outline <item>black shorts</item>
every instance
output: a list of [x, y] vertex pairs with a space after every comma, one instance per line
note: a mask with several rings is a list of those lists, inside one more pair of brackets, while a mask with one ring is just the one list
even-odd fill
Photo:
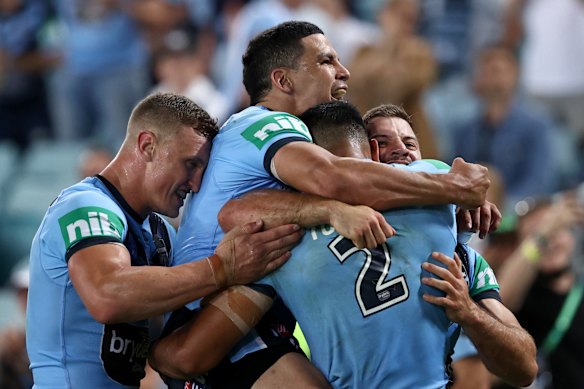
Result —
[[[231, 362], [228, 357], [224, 358], [219, 365], [198, 379], [194, 379], [186, 385], [177, 380], [165, 380], [169, 388], [209, 389], [243, 389], [250, 388], [261, 375], [284, 355], [293, 352], [304, 355], [296, 340], [292, 335], [295, 324], [295, 319], [279, 298], [268, 313], [263, 317], [255, 328], [255, 330], [267, 348], [248, 354], [236, 362]], [[194, 313], [185, 308], [174, 312], [168, 321], [163, 334], [164, 335], [179, 327], [191, 318]]]
[[293, 352], [303, 354], [295, 345], [286, 340], [279, 344], [271, 344], [268, 348], [251, 353], [234, 363], [225, 361], [209, 372], [208, 379], [211, 384], [213, 389], [243, 389], [250, 388], [262, 374], [284, 355]]
[[250, 388], [261, 375], [285, 354], [292, 352], [303, 354], [296, 340], [292, 335], [295, 324], [295, 319], [279, 298], [275, 302], [268, 313], [263, 317], [255, 328], [258, 335], [267, 347], [263, 349], [249, 354], [234, 363], [226, 358], [215, 368], [209, 372], [207, 377], [213, 389], [239, 389]]

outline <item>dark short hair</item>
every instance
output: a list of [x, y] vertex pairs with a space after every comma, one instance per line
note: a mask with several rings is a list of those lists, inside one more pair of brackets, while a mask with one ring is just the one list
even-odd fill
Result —
[[302, 21], [288, 21], [266, 30], [255, 37], [250, 41], [242, 59], [243, 65], [243, 83], [250, 97], [251, 104], [255, 106], [271, 89], [270, 73], [275, 69], [281, 67], [296, 69], [300, 58], [304, 52], [304, 48], [301, 43], [301, 38], [316, 34], [323, 34], [322, 30], [317, 26], [311, 23]]
[[128, 124], [129, 128], [133, 126], [139, 126], [145, 128], [156, 129], [162, 137], [176, 133], [182, 126], [187, 126], [191, 127], [200, 134], [211, 139], [217, 134], [218, 130], [217, 121], [209, 116], [209, 114], [192, 100], [182, 95], [173, 93], [155, 93], [144, 98], [133, 110]]
[[400, 106], [392, 104], [382, 104], [367, 111], [363, 117], [363, 120], [366, 126], [374, 118], [379, 117], [394, 118], [392, 117], [400, 118], [404, 120], [413, 128], [413, 124], [411, 120], [411, 116]]
[[358, 110], [350, 103], [343, 101], [332, 101], [314, 105], [298, 117], [308, 126], [314, 141], [317, 145], [330, 150], [340, 143], [345, 141], [354, 142], [360, 145], [368, 143], [367, 133], [364, 126], [364, 123]]

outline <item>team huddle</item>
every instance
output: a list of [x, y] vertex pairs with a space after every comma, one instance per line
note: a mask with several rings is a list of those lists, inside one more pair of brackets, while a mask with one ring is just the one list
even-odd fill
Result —
[[[424, 160], [407, 112], [389, 103], [362, 113], [343, 100], [350, 75], [321, 30], [311, 23], [294, 21], [275, 26], [251, 40], [243, 57], [243, 80], [252, 105], [229, 118], [221, 127], [189, 98], [174, 94], [153, 94], [136, 105], [129, 120], [126, 137], [116, 157], [102, 172], [65, 189], [51, 205], [33, 241], [30, 258], [30, 284], [27, 317], [27, 346], [36, 388], [77, 388], [89, 385], [99, 388], [139, 387], [148, 364], [161, 374], [169, 388], [272, 388], [276, 387], [357, 388], [444, 388], [452, 385], [451, 359], [461, 329], [471, 340], [489, 371], [513, 385], [528, 386], [537, 373], [535, 342], [501, 301], [497, 282], [486, 260], [467, 244], [473, 230], [485, 236], [497, 228], [502, 214], [485, 198], [489, 183], [486, 167], [456, 159], [451, 166], [437, 160]], [[292, 334], [298, 323], [310, 348], [309, 360]], [[165, 315], [161, 336], [152, 337], [148, 320]], [[185, 204], [177, 232], [162, 216], [176, 218]]]

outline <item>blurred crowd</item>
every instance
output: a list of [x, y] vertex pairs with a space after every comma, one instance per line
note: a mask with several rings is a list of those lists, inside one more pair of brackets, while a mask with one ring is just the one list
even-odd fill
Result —
[[[121, 145], [131, 108], [146, 95], [157, 90], [186, 94], [221, 123], [249, 103], [242, 84], [241, 55], [252, 36], [287, 19], [308, 20], [321, 27], [350, 71], [348, 99], [362, 112], [384, 103], [402, 105], [411, 115], [424, 156], [450, 162], [457, 156], [488, 165], [492, 174], [491, 199], [502, 209], [505, 219], [498, 234], [477, 243], [499, 278], [502, 297], [542, 347], [550, 335], [564, 300], [580, 281], [582, 258], [581, 210], [584, 190], [573, 192], [584, 179], [584, 0], [120, 0], [0, 0], [0, 142], [14, 143], [23, 153], [40, 139], [55, 142], [82, 141], [99, 151], [101, 167]], [[572, 323], [584, 322], [584, 306], [579, 299], [567, 329], [547, 353], [554, 356], [546, 371], [557, 369], [562, 373], [543, 375], [539, 384], [568, 371], [584, 375], [584, 356], [574, 356], [568, 342], [581, 351], [584, 347], [583, 335], [569, 329]], [[535, 309], [547, 300], [546, 310]]]
[[154, 91], [172, 91], [188, 95], [221, 122], [248, 103], [242, 84], [241, 56], [248, 40], [258, 32], [285, 20], [303, 19], [321, 26], [352, 74], [347, 98], [363, 112], [382, 103], [400, 104], [411, 114], [425, 155], [449, 162], [456, 156], [490, 165], [502, 176], [509, 206], [529, 195], [545, 195], [574, 185], [583, 179], [584, 113], [581, 107], [584, 102], [584, 10], [581, 0], [457, 0], [107, 0], [1, 0], [0, 11], [0, 139], [12, 141], [23, 149], [40, 137], [59, 141], [86, 140], [115, 152], [124, 138], [126, 119], [137, 100]]

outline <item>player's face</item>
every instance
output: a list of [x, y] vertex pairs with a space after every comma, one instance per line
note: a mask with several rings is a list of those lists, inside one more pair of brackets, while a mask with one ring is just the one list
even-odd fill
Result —
[[348, 88], [346, 81], [350, 78], [350, 73], [341, 63], [335, 51], [325, 36], [321, 34], [313, 34], [302, 39], [302, 44], [305, 50], [303, 55], [300, 59], [298, 69], [292, 71], [291, 76], [294, 88], [294, 92], [296, 99], [299, 112], [303, 112], [307, 109], [317, 104], [334, 100], [340, 100], [346, 93]]
[[408, 164], [414, 161], [421, 159], [421, 154], [417, 138], [410, 125], [403, 119], [394, 117], [390, 118], [386, 117], [375, 117], [368, 123], [367, 127], [369, 138], [377, 140], [379, 147], [379, 153], [380, 161], [386, 163], [393, 163]]
[[156, 167], [148, 179], [152, 182], [152, 195], [157, 196], [154, 206], [154, 210], [170, 217], [178, 216], [180, 208], [183, 204], [185, 198], [190, 191], [198, 192], [201, 184], [203, 173], [209, 160], [211, 145], [210, 141], [190, 127], [184, 126], [177, 134], [164, 142], [160, 146], [160, 151], [156, 154], [154, 163]]

